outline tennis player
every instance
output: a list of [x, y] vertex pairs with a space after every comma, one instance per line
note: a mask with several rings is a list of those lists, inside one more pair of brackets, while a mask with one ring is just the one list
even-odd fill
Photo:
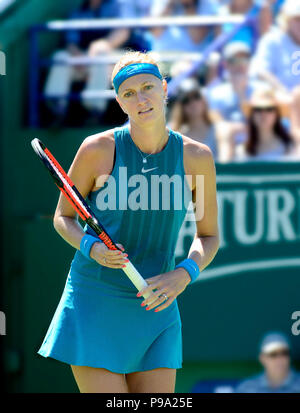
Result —
[[[77, 250], [73, 259], [62, 296], [42, 345], [38, 352], [41, 356], [54, 358], [70, 365], [80, 392], [113, 393], [173, 393], [175, 389], [176, 368], [182, 368], [182, 344], [181, 321], [176, 299], [212, 260], [217, 252], [219, 243], [218, 236], [215, 167], [211, 152], [208, 147], [166, 127], [165, 106], [167, 95], [167, 85], [150, 53], [128, 52], [122, 57], [113, 70], [112, 81], [117, 95], [116, 99], [130, 120], [128, 126], [112, 129], [86, 138], [81, 145], [69, 170], [69, 175], [103, 226], [122, 251], [111, 251], [100, 241], [89, 227], [82, 228], [74, 211], [64, 196], [60, 196], [54, 218], [55, 229], [65, 240]], [[175, 267], [174, 253], [179, 231], [187, 212], [186, 196], [193, 200], [196, 220], [196, 233], [187, 257]], [[149, 285], [138, 292], [122, 270], [128, 257]], [[161, 183], [156, 185], [157, 179], [166, 177], [174, 180], [169, 189]], [[198, 188], [197, 176], [204, 176], [204, 188]], [[204, 215], [196, 214], [199, 209], [204, 209]], [[146, 300], [142, 295], [151, 292]]]

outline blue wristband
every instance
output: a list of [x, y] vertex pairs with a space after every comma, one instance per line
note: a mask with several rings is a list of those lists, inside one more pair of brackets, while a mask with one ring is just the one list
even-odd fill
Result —
[[198, 277], [200, 272], [199, 268], [197, 264], [193, 259], [188, 258], [184, 260], [177, 265], [176, 265], [175, 269], [178, 268], [182, 267], [183, 268], [188, 272], [191, 278], [191, 283], [195, 282]]
[[92, 258], [90, 256], [90, 251], [92, 247], [95, 242], [100, 242], [102, 241], [98, 238], [88, 234], [84, 235], [80, 243], [80, 250], [83, 255], [90, 260], [92, 260]]

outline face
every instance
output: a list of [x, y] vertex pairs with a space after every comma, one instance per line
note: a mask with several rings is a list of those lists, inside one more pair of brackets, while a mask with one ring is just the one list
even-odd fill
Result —
[[251, 57], [247, 54], [243, 53], [237, 53], [236, 55], [226, 61], [226, 67], [230, 74], [233, 76], [244, 75], [245, 77], [248, 73], [250, 58]]
[[237, 13], [246, 13], [252, 5], [253, 4], [253, 0], [231, 0], [230, 3], [230, 5], [232, 12]]
[[296, 43], [300, 44], [300, 16], [296, 16], [298, 17], [293, 17], [289, 18], [288, 23], [288, 31], [296, 42]]
[[205, 109], [205, 104], [199, 93], [195, 91], [188, 94], [183, 98], [181, 103], [184, 113], [186, 116], [188, 120], [189, 120], [196, 117], [200, 117], [203, 113]]
[[155, 76], [150, 74], [139, 74], [126, 79], [120, 86], [118, 93], [117, 100], [124, 112], [129, 116], [130, 120], [140, 125], [147, 125], [153, 123], [163, 116], [165, 116], [165, 98], [167, 94], [167, 84], [165, 80], [162, 81]]
[[194, 14], [196, 6], [196, 1], [192, 0], [180, 0], [180, 3], [183, 9], [185, 14]]
[[277, 350], [272, 353], [268, 354], [260, 354], [260, 360], [266, 371], [269, 377], [274, 379], [282, 377], [283, 379], [287, 375], [290, 367], [290, 356], [288, 350], [283, 349], [281, 350]]
[[253, 108], [252, 111], [253, 121], [256, 127], [261, 130], [272, 130], [275, 124], [277, 117], [277, 111], [275, 106], [271, 106], [267, 107], [261, 107]]
[[90, 8], [96, 8], [100, 6], [102, 2], [102, 0], [90, 0]]

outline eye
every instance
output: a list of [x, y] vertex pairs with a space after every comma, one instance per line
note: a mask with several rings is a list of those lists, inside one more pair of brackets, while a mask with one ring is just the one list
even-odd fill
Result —
[[153, 88], [153, 85], [146, 85], [144, 88], [147, 90], [149, 90]]
[[124, 96], [125, 97], [127, 98], [128, 97], [132, 96], [133, 92], [131, 91], [129, 91], [125, 93]]

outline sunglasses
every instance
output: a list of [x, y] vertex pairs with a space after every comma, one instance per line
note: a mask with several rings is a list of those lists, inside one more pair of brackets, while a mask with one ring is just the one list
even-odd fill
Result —
[[269, 107], [255, 107], [251, 110], [254, 110], [252, 111], [257, 113], [266, 112], [270, 112], [268, 113], [275, 111], [276, 109], [276, 107], [275, 106], [271, 106]]
[[288, 357], [290, 356], [290, 352], [287, 350], [283, 350], [281, 351], [273, 352], [268, 354], [267, 357], [270, 358], [275, 359], [273, 358], [284, 357]]
[[246, 57], [247, 56], [243, 57], [233, 57], [228, 59], [228, 62], [231, 64], [248, 64], [248, 63], [250, 59], [250, 57]]
[[193, 94], [186, 96], [181, 99], [181, 103], [184, 105], [186, 105], [193, 101], [198, 100], [202, 99], [201, 98], [201, 95], [198, 93], [194, 93], [196, 94]]

